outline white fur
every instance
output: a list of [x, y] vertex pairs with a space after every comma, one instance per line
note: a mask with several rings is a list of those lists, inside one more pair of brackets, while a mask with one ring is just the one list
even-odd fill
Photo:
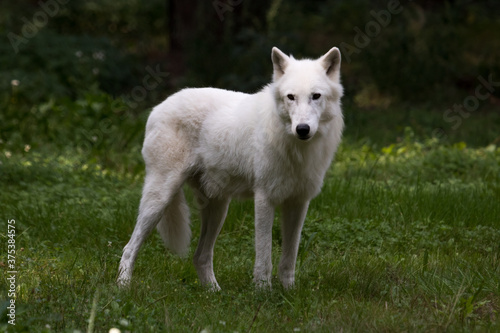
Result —
[[[202, 222], [200, 239], [193, 261], [201, 282], [215, 289], [219, 289], [213, 270], [213, 252], [215, 241], [223, 224], [231, 197], [255, 197], [255, 240], [256, 254], [253, 280], [260, 286], [270, 286], [272, 266], [271, 256], [272, 228], [275, 206], [283, 206], [282, 234], [283, 238], [283, 249], [278, 271], [281, 282], [286, 288], [293, 285], [296, 259], [302, 227], [310, 200], [320, 192], [323, 179], [341, 139], [343, 120], [340, 105], [343, 89], [340, 83], [340, 51], [334, 48], [317, 60], [295, 60], [273, 47], [272, 56], [274, 70], [272, 83], [254, 95], [212, 88], [185, 89], [173, 95], [153, 109], [147, 123], [145, 140], [142, 152], [146, 165], [146, 177], [137, 222], [129, 243], [125, 246], [120, 264], [118, 282], [124, 286], [130, 281], [135, 260], [140, 247], [155, 225], [168, 248], [182, 255], [187, 254], [190, 240], [189, 214], [181, 186], [186, 182], [192, 186], [200, 204]], [[297, 130], [299, 123], [303, 129], [300, 135]]]

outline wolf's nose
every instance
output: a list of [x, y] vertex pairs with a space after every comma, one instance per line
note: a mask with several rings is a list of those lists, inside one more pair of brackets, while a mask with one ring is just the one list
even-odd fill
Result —
[[310, 126], [306, 124], [298, 124], [296, 128], [296, 131], [299, 137], [299, 138], [303, 140], [308, 139], [310, 130]]

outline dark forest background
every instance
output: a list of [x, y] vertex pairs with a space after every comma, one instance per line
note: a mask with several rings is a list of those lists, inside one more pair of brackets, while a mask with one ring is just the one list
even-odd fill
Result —
[[[344, 102], [348, 137], [384, 143], [385, 138], [391, 142], [410, 125], [418, 135], [454, 141], [465, 140], [472, 144], [485, 145], [497, 141], [499, 129], [500, 82], [500, 3], [496, 1], [410, 1], [324, 0], [274, 1], [223, 0], [207, 1], [185, 0], [116, 1], [20, 0], [1, 3], [0, 31], [4, 37], [0, 39], [0, 149], [22, 150], [25, 145], [65, 145], [72, 141], [95, 150], [106, 146], [123, 151], [140, 142], [144, 123], [150, 108], [173, 92], [188, 86], [209, 86], [251, 92], [258, 90], [271, 79], [270, 49], [275, 46], [296, 57], [318, 57], [334, 45], [340, 47], [343, 54], [342, 77], [346, 92]], [[108, 141], [102, 128], [92, 135], [99, 126], [118, 131]], [[497, 84], [480, 88], [485, 98], [474, 98], [485, 79]], [[485, 118], [479, 125], [475, 121]]]

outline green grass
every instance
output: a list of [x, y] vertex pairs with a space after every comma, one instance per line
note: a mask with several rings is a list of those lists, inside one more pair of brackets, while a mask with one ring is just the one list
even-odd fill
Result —
[[[167, 331], [172, 332], [279, 332], [283, 331], [320, 332], [430, 332], [479, 332], [500, 330], [500, 149], [494, 145], [472, 148], [463, 143], [443, 145], [436, 140], [417, 140], [409, 128], [401, 139], [383, 148], [346, 139], [328, 175], [321, 195], [312, 201], [304, 228], [298, 258], [295, 289], [286, 291], [273, 277], [273, 290], [259, 293], [252, 284], [253, 246], [253, 202], [233, 202], [215, 249], [215, 272], [223, 291], [214, 294], [200, 287], [191, 260], [183, 260], [165, 251], [157, 234], [150, 237], [138, 256], [131, 289], [119, 290], [115, 284], [121, 251], [133, 231], [144, 172], [130, 174], [101, 167], [95, 162], [83, 163], [77, 154], [45, 152], [35, 149], [24, 153], [0, 154], [1, 238], [7, 241], [7, 220], [16, 219], [17, 311], [16, 326], [8, 326], [5, 311], [8, 299], [6, 274], [2, 276], [0, 329], [15, 332], [87, 332], [92, 311], [95, 332], [106, 332], [112, 327], [131, 332]], [[281, 242], [277, 215], [273, 235], [273, 264], [277, 267]], [[200, 227], [196, 209], [193, 204], [191, 254], [196, 245]], [[5, 266], [7, 260], [6, 251], [2, 250], [0, 260]]]

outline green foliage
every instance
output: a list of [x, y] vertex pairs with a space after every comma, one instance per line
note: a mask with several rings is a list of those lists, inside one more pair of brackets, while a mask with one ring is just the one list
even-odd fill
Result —
[[405, 127], [411, 126], [415, 140], [424, 141], [426, 137], [438, 139], [440, 143], [452, 144], [464, 141], [470, 146], [480, 147], [498, 143], [500, 130], [500, 113], [493, 110], [489, 112], [474, 112], [456, 128], [444, 116], [446, 108], [434, 110], [415, 106], [406, 108], [402, 107], [379, 108], [368, 110], [361, 110], [351, 103], [343, 106], [346, 125], [346, 139], [354, 143], [365, 143], [370, 146], [375, 145], [379, 148], [395, 143], [401, 142], [405, 136]]
[[139, 154], [147, 112], [138, 115], [134, 112], [120, 99], [114, 99], [106, 94], [97, 92], [86, 94], [75, 101], [68, 98], [51, 98], [46, 102], [30, 107], [21, 102], [19, 97], [15, 92], [6, 103], [4, 110], [0, 115], [0, 147], [11, 152], [27, 152], [32, 149], [40, 151], [55, 150], [76, 152], [84, 164], [88, 161], [98, 161], [106, 166], [121, 169], [125, 171], [137, 171], [142, 169], [142, 161]]
[[52, 97], [70, 96], [74, 98], [88, 91], [96, 91], [100, 89], [109, 93], [116, 93], [123, 90], [127, 80], [131, 80], [131, 61], [120, 51], [111, 45], [109, 39], [84, 36], [70, 36], [56, 34], [47, 30], [42, 30], [25, 44], [19, 45], [19, 52], [15, 53], [14, 49], [7, 39], [1, 39], [0, 44], [0, 64], [2, 64], [0, 72], [0, 98], [8, 94], [24, 103], [37, 103], [45, 101]]
[[[183, 260], [165, 251], [158, 235], [149, 238], [139, 254], [132, 289], [120, 290], [115, 286], [116, 272], [122, 248], [133, 230], [144, 173], [124, 174], [91, 162], [83, 163], [76, 153], [55, 154], [33, 151], [9, 154], [4, 150], [0, 155], [0, 182], [6, 186], [0, 195], [3, 206], [1, 220], [16, 218], [17, 229], [18, 305], [17, 326], [9, 331], [86, 331], [95, 302], [95, 331], [106, 331], [113, 327], [126, 331], [252, 331], [391, 331], [496, 331], [500, 324], [499, 269], [500, 149], [492, 145], [485, 148], [470, 148], [464, 143], [441, 145], [434, 139], [419, 141], [410, 129], [406, 129], [402, 141], [382, 147], [344, 143], [327, 178], [321, 195], [312, 201], [303, 231], [297, 266], [297, 286], [291, 291], [283, 291], [275, 277], [273, 291], [256, 292], [251, 282], [253, 258], [253, 205], [249, 202], [233, 202], [215, 249], [215, 270], [223, 291], [214, 294], [200, 287], [191, 260]], [[276, 268], [280, 252], [280, 228], [277, 220], [273, 232], [273, 261]], [[200, 232], [198, 216], [193, 209], [193, 250]], [[2, 331], [8, 327], [2, 314]], [[0, 299], [8, 299], [2, 288]], [[188, 189], [189, 203], [194, 200]], [[0, 261], [7, 261], [3, 252]]]

